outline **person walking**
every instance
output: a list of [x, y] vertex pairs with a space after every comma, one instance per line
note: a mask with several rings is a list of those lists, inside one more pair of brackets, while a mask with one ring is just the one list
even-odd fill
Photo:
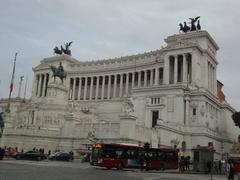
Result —
[[222, 161], [220, 160], [219, 159], [218, 166], [219, 174], [221, 174], [222, 165]]
[[234, 165], [232, 161], [230, 160], [228, 160], [227, 167], [226, 166], [227, 170], [226, 168], [227, 172], [227, 176], [228, 180], [234, 180]]
[[208, 160], [207, 163], [207, 173], [211, 173], [212, 165], [213, 165], [211, 160]]

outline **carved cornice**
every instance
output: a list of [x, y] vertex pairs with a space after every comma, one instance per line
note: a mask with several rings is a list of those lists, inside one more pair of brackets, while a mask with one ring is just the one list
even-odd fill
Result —
[[185, 85], [181, 84], [177, 85], [173, 84], [167, 84], [169, 85], [163, 84], [161, 85], [149, 87], [147, 87], [133, 88], [132, 91], [134, 93], [149, 92], [153, 92], [167, 90], [167, 91], [172, 90], [181, 90], [183, 91], [186, 87]]
[[[87, 69], [84, 71], [80, 70], [74, 71], [70, 71], [68, 72], [68, 76], [78, 76], [82, 75], [83, 76], [87, 76], [91, 77], [92, 76], [96, 76], [100, 75], [99, 73], [103, 74], [104, 75], [111, 75], [118, 74], [131, 73], [137, 71], [135, 72], [141, 71], [153, 69], [158, 65], [159, 67], [163, 66], [163, 61], [159, 62], [147, 62], [143, 64], [139, 64], [135, 66], [136, 65], [132, 65], [121, 67], [111, 67], [103, 69], [98, 69], [100, 70], [93, 69], [89, 70]], [[162, 62], [162, 66], [161, 64]]]
[[165, 41], [167, 43], [171, 43], [179, 39], [179, 40], [183, 40], [194, 39], [201, 37], [207, 37], [210, 42], [212, 43], [216, 50], [219, 50], [219, 46], [217, 44], [210, 35], [207, 31], [194, 31], [190, 32], [178, 34], [173, 35], [166, 38]]

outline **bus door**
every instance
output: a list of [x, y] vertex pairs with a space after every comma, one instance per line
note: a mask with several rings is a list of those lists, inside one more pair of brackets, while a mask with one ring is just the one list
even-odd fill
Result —
[[140, 168], [140, 161], [139, 156], [138, 149], [125, 149], [123, 157], [124, 159], [125, 167], [134, 168]]
[[117, 162], [116, 161], [116, 148], [114, 147], [109, 146], [109, 147], [105, 145], [105, 147], [103, 149], [103, 154], [104, 166], [108, 168], [111, 168], [116, 167]]
[[177, 169], [178, 167], [178, 159], [177, 155], [178, 156], [176, 152], [174, 151], [169, 151], [168, 153], [168, 151], [164, 153], [164, 169]]
[[146, 159], [147, 163], [147, 169], [152, 170], [157, 170], [162, 169], [163, 163], [160, 159], [159, 154], [159, 152], [157, 151], [151, 151], [151, 150], [145, 155], [147, 155]]

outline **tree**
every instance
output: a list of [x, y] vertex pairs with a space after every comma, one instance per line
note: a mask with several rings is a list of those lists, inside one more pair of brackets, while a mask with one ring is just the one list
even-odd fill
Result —
[[240, 129], [240, 112], [236, 112], [232, 114], [232, 118], [236, 126], [238, 126]]

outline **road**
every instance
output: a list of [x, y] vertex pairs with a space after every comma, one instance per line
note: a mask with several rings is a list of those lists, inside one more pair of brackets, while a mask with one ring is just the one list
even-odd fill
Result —
[[[138, 170], [125, 170], [121, 171], [115, 170], [107, 170], [103, 168], [98, 168], [92, 167], [86, 163], [82, 163], [79, 161], [68, 162], [48, 161], [43, 161], [39, 162], [35, 161], [26, 161], [22, 160], [18, 161], [14, 160], [4, 160], [0, 162], [0, 180], [78, 180], [76, 179], [83, 180], [211, 180], [210, 175], [202, 174], [188, 174], [168, 173], [156, 171], [145, 172], [141, 172]], [[225, 180], [227, 176], [219, 175], [214, 175], [212, 179], [215, 180]]]

